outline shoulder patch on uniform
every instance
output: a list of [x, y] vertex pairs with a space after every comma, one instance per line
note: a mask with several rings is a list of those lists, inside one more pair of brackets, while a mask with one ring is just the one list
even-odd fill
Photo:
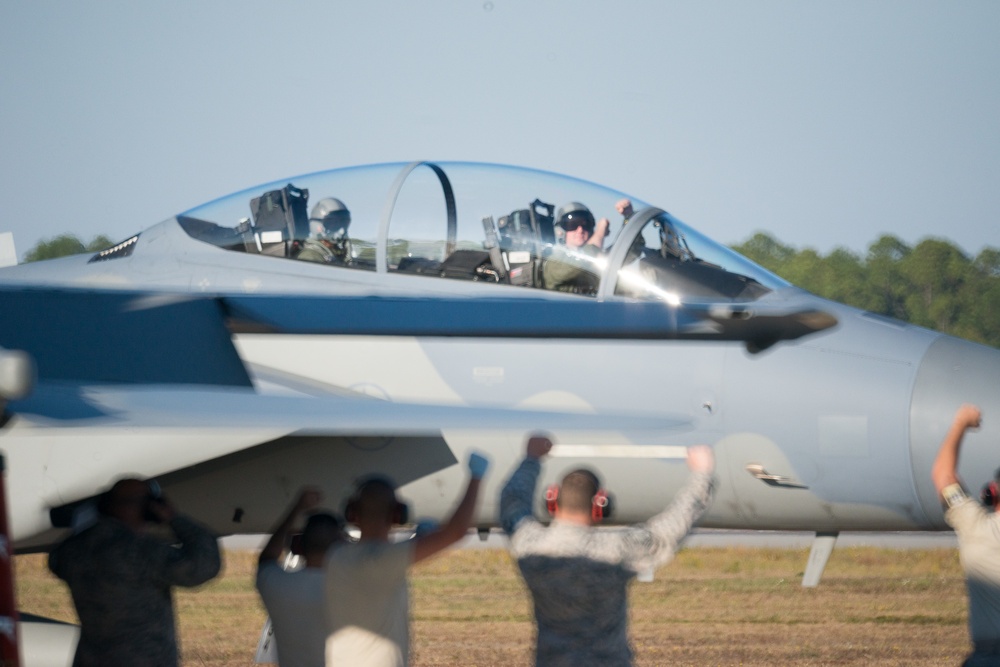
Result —
[[969, 497], [960, 484], [956, 483], [949, 485], [942, 490], [942, 496], [949, 509], [965, 502]]

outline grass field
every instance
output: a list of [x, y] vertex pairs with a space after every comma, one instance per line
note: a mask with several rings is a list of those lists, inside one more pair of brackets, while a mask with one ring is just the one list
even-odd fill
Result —
[[[638, 665], [876, 665], [923, 666], [958, 665], [968, 649], [965, 591], [956, 551], [948, 549], [898, 550], [861, 547], [836, 549], [818, 589], [801, 589], [800, 582], [808, 550], [727, 547], [686, 549], [650, 583], [635, 583], [631, 591], [631, 633]], [[508, 554], [502, 550], [455, 550], [415, 568], [412, 578], [413, 665], [530, 665], [533, 625], [529, 597]], [[229, 551], [223, 576], [198, 590], [178, 592], [177, 601], [184, 666], [252, 666], [253, 655], [265, 615], [253, 588], [255, 553]], [[20, 556], [16, 559], [18, 604], [25, 611], [68, 621], [76, 620], [65, 586], [48, 574], [42, 556]]]

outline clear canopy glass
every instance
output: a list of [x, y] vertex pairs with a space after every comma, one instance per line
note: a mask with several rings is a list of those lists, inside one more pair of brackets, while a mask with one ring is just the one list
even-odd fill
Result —
[[733, 251], [705, 237], [663, 211], [628, 195], [593, 183], [539, 170], [479, 163], [421, 162], [372, 165], [327, 171], [266, 184], [221, 198], [178, 215], [178, 221], [191, 237], [231, 251], [328, 265], [333, 268], [491, 283], [572, 293], [587, 297], [652, 299], [670, 302], [753, 300], [787, 283]]

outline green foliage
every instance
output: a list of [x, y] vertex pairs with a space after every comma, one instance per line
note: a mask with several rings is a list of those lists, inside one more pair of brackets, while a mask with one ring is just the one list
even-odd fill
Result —
[[110, 238], [102, 234], [95, 237], [88, 243], [86, 248], [87, 252], [97, 252], [108, 248], [116, 244]]
[[77, 237], [71, 234], [64, 234], [53, 238], [41, 241], [25, 254], [24, 262], [31, 262], [52, 259], [82, 253], [96, 252], [112, 246], [113, 242], [106, 235], [98, 235], [86, 245]]
[[955, 245], [944, 239], [926, 238], [912, 248], [893, 235], [884, 235], [869, 246], [866, 257], [862, 258], [843, 248], [837, 248], [824, 257], [812, 249], [795, 250], [762, 233], [757, 233], [744, 243], [733, 245], [733, 249], [787, 280], [819, 296], [977, 342], [1000, 347], [1000, 248], [985, 248], [976, 258], [969, 258]]

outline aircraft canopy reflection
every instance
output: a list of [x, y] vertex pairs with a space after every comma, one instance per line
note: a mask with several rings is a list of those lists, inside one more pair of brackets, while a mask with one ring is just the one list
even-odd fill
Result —
[[[441, 278], [491, 284], [510, 297], [514, 288], [545, 288], [545, 274], [558, 262], [575, 266], [583, 278], [559, 290], [602, 300], [614, 296], [671, 303], [752, 301], [789, 284], [736, 253], [698, 233], [664, 211], [618, 191], [577, 179], [542, 171], [489, 164], [417, 162], [386, 164], [332, 170], [270, 183], [230, 195], [182, 213], [175, 219], [191, 238], [237, 253], [285, 259], [304, 259], [324, 232], [319, 222], [308, 218], [319, 202], [335, 198], [349, 210], [334, 239], [328, 239], [328, 251], [319, 263], [355, 271]], [[562, 243], [563, 232], [556, 223], [557, 208], [570, 201], [585, 203], [596, 219], [609, 218], [611, 225], [603, 253], [596, 257], [573, 252]], [[139, 235], [93, 257], [94, 262], [130, 254]], [[615, 209], [616, 202], [628, 198], [635, 212], [626, 220]]]

